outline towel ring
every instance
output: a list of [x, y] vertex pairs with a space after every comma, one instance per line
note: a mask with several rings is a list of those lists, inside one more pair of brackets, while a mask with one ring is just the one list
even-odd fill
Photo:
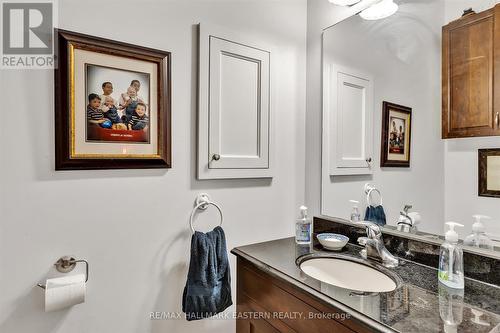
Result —
[[192, 211], [190, 215], [190, 227], [193, 234], [195, 233], [195, 230], [193, 226], [193, 220], [195, 212], [199, 209], [203, 210], [207, 209], [209, 205], [216, 207], [220, 214], [220, 222], [219, 226], [222, 226], [223, 220], [223, 213], [221, 207], [215, 203], [211, 201], [208, 195], [203, 193], [203, 194], [198, 195], [197, 200], [196, 198], [195, 206]]
[[380, 198], [380, 203], [376, 206], [380, 206], [383, 205], [383, 201], [381, 193], [377, 188], [372, 185], [368, 183], [366, 185], [365, 183], [364, 189], [367, 196], [366, 199], [368, 205], [370, 206], [374, 206], [371, 202], [371, 196], [372, 192], [377, 192]]

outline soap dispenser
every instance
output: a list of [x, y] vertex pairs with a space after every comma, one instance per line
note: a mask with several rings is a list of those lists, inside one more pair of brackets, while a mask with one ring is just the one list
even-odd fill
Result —
[[353, 204], [353, 205], [350, 217], [350, 221], [353, 222], [357, 222], [361, 221], [361, 214], [360, 214], [358, 206], [359, 206], [359, 201], [353, 200], [349, 200], [349, 202]]
[[463, 252], [461, 248], [458, 244], [458, 234], [454, 229], [457, 227], [463, 227], [463, 225], [455, 222], [445, 222], [449, 229], [445, 234], [445, 240], [441, 246], [440, 251], [438, 277], [439, 281], [450, 288], [460, 289], [464, 288]]
[[300, 216], [298, 220], [296, 222], [296, 243], [299, 244], [309, 244], [311, 243], [311, 239], [312, 227], [311, 229], [312, 224], [311, 220], [307, 217], [307, 207], [301, 205], [300, 210]]
[[447, 287], [442, 284], [438, 285], [439, 308], [440, 316], [444, 325], [444, 333], [456, 333], [458, 330], [458, 326], [462, 323], [463, 319], [464, 299], [464, 290], [451, 288]]
[[482, 248], [486, 249], [493, 250], [493, 244], [490, 238], [486, 235], [484, 226], [480, 219], [491, 219], [489, 216], [476, 214], [478, 215], [473, 215], [474, 222], [472, 226], [472, 233], [464, 239], [464, 245]]

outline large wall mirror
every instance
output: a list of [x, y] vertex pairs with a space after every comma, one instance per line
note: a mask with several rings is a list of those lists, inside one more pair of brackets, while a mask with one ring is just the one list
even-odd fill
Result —
[[[456, 221], [465, 225], [458, 231], [462, 239], [471, 233], [474, 214], [490, 215], [492, 219], [483, 221], [487, 234], [494, 240], [500, 239], [500, 198], [479, 198], [477, 190], [477, 151], [485, 143], [478, 139], [442, 140], [441, 135], [441, 79], [442, 27], [452, 20], [459, 18], [463, 8], [456, 2], [445, 0], [401, 0], [397, 13], [387, 18], [373, 21], [354, 15], [323, 30], [323, 118], [321, 211], [322, 215], [349, 220], [353, 205], [350, 200], [358, 201], [362, 220], [368, 205], [376, 206], [382, 201], [386, 217], [386, 229], [397, 233], [402, 210], [406, 210], [414, 219], [416, 228], [399, 227], [400, 231], [436, 240], [444, 234], [444, 221]], [[499, 137], [486, 142], [500, 147]], [[492, 242], [498, 251], [500, 242]]]

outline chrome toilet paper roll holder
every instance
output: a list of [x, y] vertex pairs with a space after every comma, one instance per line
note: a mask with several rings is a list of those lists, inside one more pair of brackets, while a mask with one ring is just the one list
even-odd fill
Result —
[[[83, 259], [75, 259], [74, 257], [68, 256], [64, 256], [60, 258], [59, 258], [56, 263], [54, 263], [56, 270], [62, 273], [68, 273], [72, 271], [73, 271], [77, 264], [78, 263], [85, 263], [86, 267], [85, 272], [85, 284], [88, 280], [89, 276], [89, 262]], [[46, 285], [44, 285], [38, 282], [37, 286], [43, 289], [46, 289]]]

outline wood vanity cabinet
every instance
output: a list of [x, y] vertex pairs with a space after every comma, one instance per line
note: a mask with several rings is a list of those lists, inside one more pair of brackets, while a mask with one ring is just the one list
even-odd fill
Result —
[[276, 278], [265, 272], [246, 260], [238, 256], [237, 267], [237, 333], [268, 333], [291, 332], [338, 333], [367, 332], [375, 331], [351, 318], [337, 320], [334, 318], [342, 318], [345, 314], [329, 305], [324, 303], [282, 279]]
[[483, 12], [469, 14], [443, 27], [442, 36], [442, 134], [443, 139], [453, 138], [500, 135], [500, 4]]

